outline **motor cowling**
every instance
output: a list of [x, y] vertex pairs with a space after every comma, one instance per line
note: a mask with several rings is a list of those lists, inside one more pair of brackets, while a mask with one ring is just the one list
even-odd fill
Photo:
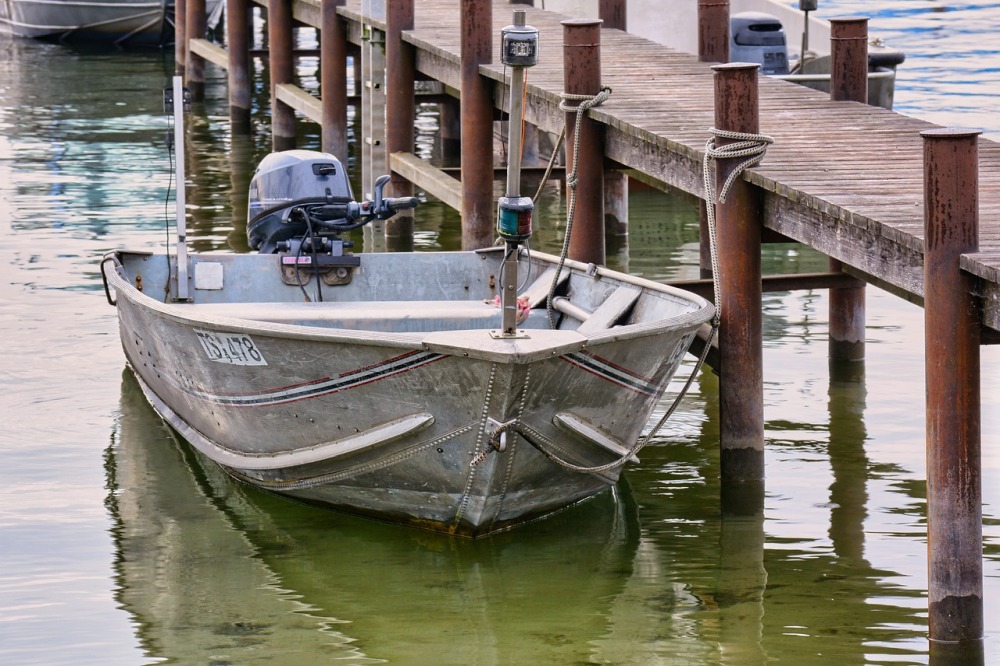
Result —
[[[293, 214], [296, 208], [308, 207], [331, 211], [340, 211], [354, 199], [346, 171], [339, 159], [330, 154], [307, 150], [290, 150], [269, 154], [260, 162], [250, 182], [248, 208], [247, 236], [250, 247], [263, 253], [273, 252], [277, 243], [306, 235], [309, 231], [306, 216]], [[348, 222], [346, 215], [342, 220], [330, 219], [331, 222]]]
[[763, 74], [789, 74], [786, 34], [779, 19], [771, 15], [760, 12], [742, 12], [730, 16], [730, 62], [738, 62], [759, 63]]

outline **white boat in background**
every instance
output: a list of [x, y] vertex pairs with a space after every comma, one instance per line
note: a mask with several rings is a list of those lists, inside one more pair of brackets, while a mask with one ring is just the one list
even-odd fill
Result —
[[[74, 40], [111, 43], [118, 45], [156, 46], [172, 42], [174, 29], [173, 23], [174, 5], [173, 0], [0, 0], [0, 30], [16, 37], [61, 40]], [[221, 0], [208, 0], [206, 9], [210, 26], [218, 23], [224, 4]]]

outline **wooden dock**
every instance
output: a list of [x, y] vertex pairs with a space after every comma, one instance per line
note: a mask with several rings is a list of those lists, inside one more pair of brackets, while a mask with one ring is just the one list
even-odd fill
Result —
[[[941, 409], [964, 412], [940, 420], [932, 397], [928, 397], [929, 509], [934, 524], [955, 524], [959, 534], [931, 534], [931, 637], [943, 640], [975, 640], [982, 627], [981, 535], [969, 521], [979, 520], [978, 345], [1000, 339], [1000, 145], [968, 133], [954, 133], [960, 139], [972, 137], [972, 182], [951, 183], [941, 169], [928, 171], [926, 156], [947, 154], [927, 147], [940, 139], [932, 124], [857, 102], [831, 100], [829, 95], [763, 76], [758, 78], [760, 132], [774, 138], [762, 163], [743, 174], [752, 197], [757, 197], [760, 225], [781, 239], [802, 243], [840, 262], [844, 272], [921, 305], [927, 292], [925, 228], [942, 221], [932, 205], [963, 220], [979, 235], [954, 252], [954, 271], [939, 279], [959, 285], [959, 294], [950, 303], [973, 327], [947, 326], [938, 339], [928, 338], [928, 391], [942, 394]], [[615, 28], [600, 29], [600, 82], [613, 90], [610, 99], [587, 113], [602, 131], [604, 167], [634, 170], [648, 181], [704, 199], [703, 166], [706, 144], [717, 121], [715, 82], [719, 74], [695, 55], [678, 52]], [[366, 24], [401, 41], [385, 45], [387, 53], [405, 44], [416, 76], [440, 82], [445, 92], [471, 105], [474, 91], [463, 84], [463, 10], [489, 8], [489, 0], [401, 0], [397, 5], [413, 9], [412, 28], [362, 16], [361, 0], [256, 0], [271, 13], [286, 12], [299, 24], [323, 29], [335, 11], [348, 41], [360, 48], [368, 37]], [[559, 105], [564, 88], [564, 21], [567, 17], [503, 0], [493, 0], [491, 21], [492, 59], [479, 65], [477, 75], [490, 84], [492, 112], [509, 99], [510, 72], [501, 64], [499, 36], [515, 8], [527, 10], [527, 23], [540, 30], [539, 64], [529, 70], [525, 105], [527, 122], [558, 135], [567, 119]], [[469, 197], [469, 185], [441, 173], [404, 150], [389, 148], [388, 164], [395, 173], [458, 208]], [[273, 95], [286, 109], [317, 122], [324, 122], [324, 104], [287, 81], [279, 81]], [[233, 69], [234, 54], [204, 40], [193, 39], [185, 55], [188, 76], [198, 78], [199, 58]], [[935, 569], [957, 560], [968, 560], [968, 571], [941, 582]], [[931, 369], [943, 364], [965, 374], [938, 381]], [[946, 220], [937, 233], [944, 244], [961, 233]], [[935, 551], [939, 543], [959, 543], [958, 551]], [[951, 486], [954, 474], [972, 479], [960, 487]], [[237, 15], [248, 0], [228, 0]], [[188, 34], [197, 34], [199, 24], [187, 21]], [[976, 385], [972, 393], [962, 392], [962, 382]], [[979, 630], [973, 616], [978, 597]], [[974, 585], [978, 560], [980, 583]], [[272, 67], [277, 66], [272, 39]]]

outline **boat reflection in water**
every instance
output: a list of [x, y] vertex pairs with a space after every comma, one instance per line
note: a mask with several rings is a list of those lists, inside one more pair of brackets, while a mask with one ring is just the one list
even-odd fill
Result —
[[[837, 442], [828, 449], [833, 473], [827, 538], [812, 543], [800, 519], [816, 515], [817, 506], [774, 508], [781, 496], [741, 511], [722, 511], [719, 500], [717, 419], [710, 412], [689, 441], [648, 446], [642, 464], [610, 490], [540, 521], [475, 541], [398, 527], [299, 504], [236, 482], [167, 429], [145, 400], [130, 371], [123, 372], [121, 415], [107, 453], [111, 510], [116, 523], [117, 599], [134, 620], [137, 640], [150, 658], [200, 662], [310, 664], [337, 658], [350, 662], [467, 663], [765, 664], [775, 660], [804, 665], [879, 663], [984, 664], [982, 656], [956, 659], [928, 652], [924, 593], [902, 583], [901, 573], [872, 566], [864, 526], [870, 507], [866, 470], [863, 381], [831, 382], [828, 407]], [[703, 375], [700, 394], [712, 394], [715, 379]], [[789, 445], [775, 441], [780, 457]]]
[[621, 485], [547, 519], [508, 533], [474, 541], [397, 527], [297, 504], [239, 484], [172, 434], [145, 401], [131, 373], [124, 372], [120, 423], [108, 456], [112, 510], [117, 519], [119, 601], [135, 619], [138, 635], [148, 656], [199, 664], [208, 657], [221, 663], [316, 663], [315, 658], [414, 662], [415, 656], [425, 655], [436, 663], [573, 663], [587, 660], [596, 648], [587, 641], [609, 634], [611, 612], [636, 561], [639, 538], [636, 508]]

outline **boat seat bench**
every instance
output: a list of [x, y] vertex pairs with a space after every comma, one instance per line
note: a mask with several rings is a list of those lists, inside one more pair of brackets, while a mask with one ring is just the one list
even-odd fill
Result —
[[[501, 310], [494, 303], [480, 300], [432, 301], [347, 301], [301, 302], [205, 303], [184, 306], [197, 311], [199, 317], [214, 316], [293, 325], [400, 333], [405, 332], [429, 332], [447, 330], [499, 329], [502, 325]], [[582, 310], [576, 316], [583, 319], [578, 331], [585, 335], [591, 335], [614, 326], [637, 300], [641, 292], [637, 289], [618, 287], [592, 314]], [[548, 328], [546, 310], [537, 306], [530, 310], [527, 319], [518, 324], [518, 328]]]
[[389, 332], [425, 332], [437, 330], [454, 330], [498, 328], [501, 324], [501, 310], [490, 303], [471, 301], [388, 301], [288, 303], [284, 302], [266, 303], [209, 303], [190, 306], [198, 311], [199, 316], [216, 316], [295, 325]]

